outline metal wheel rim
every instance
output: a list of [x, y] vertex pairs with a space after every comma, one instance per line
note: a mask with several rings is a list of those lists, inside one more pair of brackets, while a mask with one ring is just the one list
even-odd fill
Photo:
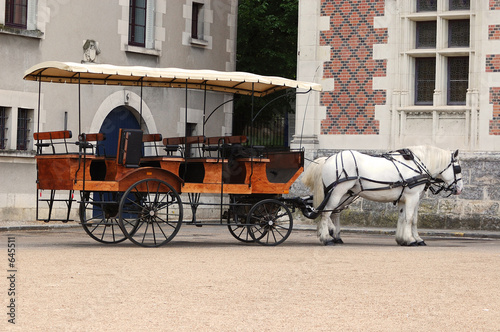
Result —
[[129, 240], [138, 245], [145, 247], [157, 247], [165, 244], [172, 240], [179, 230], [182, 224], [183, 209], [180, 197], [174, 188], [164, 181], [157, 179], [143, 179], [132, 185], [124, 194], [120, 201], [119, 212], [119, 223], [122, 230]]

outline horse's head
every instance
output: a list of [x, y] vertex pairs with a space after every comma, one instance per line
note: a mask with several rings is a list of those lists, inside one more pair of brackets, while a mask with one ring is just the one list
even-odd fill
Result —
[[449, 191], [453, 194], [457, 195], [461, 193], [463, 189], [463, 184], [461, 171], [461, 167], [458, 160], [458, 150], [457, 150], [451, 154], [451, 159], [447, 167], [440, 172], [436, 177], [437, 179], [442, 180], [445, 184], [443, 187], [444, 190]]

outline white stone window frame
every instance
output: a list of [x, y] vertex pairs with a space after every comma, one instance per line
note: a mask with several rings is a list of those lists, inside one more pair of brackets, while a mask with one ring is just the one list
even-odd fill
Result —
[[[211, 4], [211, 0], [187, 0], [183, 6], [183, 17], [185, 20], [185, 29], [182, 34], [182, 44], [186, 46], [201, 47], [201, 48], [212, 49], [213, 39], [211, 35], [211, 26], [213, 23], [214, 12], [213, 12]], [[192, 21], [193, 3], [201, 4], [203, 8], [199, 15], [199, 25], [201, 25], [200, 30], [202, 31], [203, 35], [202, 39], [192, 38]]]
[[[474, 2], [471, 1], [471, 10], [449, 11], [447, 7], [450, 0], [438, 0], [437, 11], [433, 12], [416, 12], [416, 1], [411, 4], [414, 8], [409, 8], [408, 13], [402, 17], [407, 42], [406, 47], [407, 49], [403, 51], [403, 64], [402, 68], [406, 68], [407, 85], [408, 97], [403, 106], [409, 106], [420, 107], [415, 102], [415, 59], [421, 57], [432, 57], [436, 58], [436, 75], [435, 79], [436, 85], [434, 92], [433, 102], [432, 107], [446, 107], [467, 108], [468, 101], [463, 105], [453, 106], [447, 104], [447, 57], [469, 56], [469, 90], [472, 89], [474, 61], [478, 61], [474, 58], [475, 52], [473, 47], [475, 34], [474, 27]], [[469, 19], [470, 23], [470, 40], [469, 47], [448, 47], [448, 20]], [[436, 48], [430, 49], [416, 49], [416, 26], [418, 21], [437, 21], [437, 25]]]
[[[5, 19], [6, 15], [5, 11], [6, 5], [6, 0], [0, 0], [0, 33], [16, 35], [26, 37], [42, 39], [44, 38], [46, 24], [50, 21], [51, 11], [47, 4], [47, 0], [28, 0], [27, 17], [27, 25], [26, 29], [7, 27], [5, 27]], [[64, 2], [68, 0], [61, 0], [58, 2]]]
[[121, 51], [156, 56], [162, 56], [162, 44], [165, 40], [165, 29], [163, 26], [163, 16], [166, 12], [167, 0], [147, 0], [146, 19], [146, 32], [145, 47], [129, 45], [129, 24], [130, 2], [129, 0], [119, 0], [119, 4], [122, 9], [122, 16], [118, 23], [118, 30], [121, 40]]
[[[397, 111], [392, 113], [393, 131], [391, 135], [397, 146], [405, 145], [406, 127], [407, 121], [415, 121], [415, 119], [429, 119], [431, 125], [428, 129], [432, 134], [428, 137], [420, 137], [418, 141], [430, 144], [438, 145], [442, 139], [440, 136], [445, 128], [442, 123], [450, 120], [463, 125], [459, 131], [463, 134], [459, 136], [453, 136], [454, 143], [463, 148], [474, 149], [477, 144], [477, 137], [479, 116], [478, 79], [480, 60], [476, 55], [475, 44], [480, 32], [476, 30], [476, 2], [471, 1], [470, 10], [460, 10], [448, 11], [449, 0], [438, 0], [436, 12], [416, 12], [416, 0], [406, 2], [400, 6], [400, 24], [398, 28], [401, 32], [400, 36], [402, 48], [400, 50], [399, 64], [401, 81], [399, 104], [395, 109]], [[465, 105], [447, 105], [447, 57], [469, 56], [469, 87], [467, 91]], [[416, 57], [436, 57], [436, 86], [434, 92], [432, 105], [415, 105], [415, 61]], [[446, 20], [470, 19], [470, 34], [469, 47], [457, 48], [448, 48], [448, 25]], [[437, 20], [436, 49], [416, 49], [416, 22]]]
[[[31, 156], [34, 150], [32, 135], [38, 130], [37, 126], [38, 100], [38, 93], [23, 92], [8, 90], [0, 90], [0, 106], [7, 108], [7, 115], [6, 128], [7, 126], [6, 136], [7, 140], [5, 149], [1, 150], [2, 154], [14, 154]], [[29, 144], [26, 150], [17, 150], [17, 145], [18, 113], [19, 109], [28, 109], [30, 117], [29, 122], [29, 138], [28, 136]], [[42, 112], [42, 118], [46, 112]], [[42, 126], [39, 131], [43, 131]]]

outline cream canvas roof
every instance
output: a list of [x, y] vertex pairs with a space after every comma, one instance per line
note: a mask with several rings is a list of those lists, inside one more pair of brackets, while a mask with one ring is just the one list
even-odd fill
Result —
[[145, 88], [149, 86], [162, 87], [183, 88], [187, 87], [191, 89], [206, 89], [210, 91], [216, 91], [249, 95], [254, 91], [255, 96], [264, 96], [279, 90], [290, 88], [298, 88], [318, 91], [322, 89], [320, 84], [292, 80], [280, 77], [264, 76], [243, 72], [228, 72], [209, 70], [191, 70], [175, 68], [155, 68], [136, 66], [118, 66], [106, 64], [84, 64], [68, 62], [49, 61], [38, 64], [25, 71], [24, 79], [46, 82], [79, 84], [138, 86], [142, 84]]

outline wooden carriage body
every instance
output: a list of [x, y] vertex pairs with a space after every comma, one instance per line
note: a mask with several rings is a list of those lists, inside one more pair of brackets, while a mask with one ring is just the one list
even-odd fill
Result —
[[[303, 171], [304, 159], [303, 151], [269, 151], [264, 148], [248, 145], [246, 136], [224, 136], [218, 137], [192, 136], [162, 138], [160, 133], [145, 133], [141, 130], [121, 128], [118, 139], [117, 156], [99, 155], [99, 145], [107, 138], [101, 133], [79, 133], [77, 141], [73, 139], [70, 130], [34, 133], [37, 150], [37, 220], [51, 221], [54, 202], [63, 201], [67, 206], [67, 216], [61, 221], [68, 221], [73, 202], [79, 204], [80, 221], [86, 232], [97, 241], [105, 243], [117, 243], [126, 239], [143, 246], [156, 246], [169, 242], [176, 234], [183, 221], [183, 204], [179, 195], [187, 194], [193, 215], [191, 222], [200, 225], [195, 216], [201, 194], [220, 194], [220, 225], [225, 219], [232, 235], [242, 241], [273, 245], [283, 242], [290, 234], [292, 223], [291, 213], [284, 203], [275, 199], [288, 192], [293, 183]], [[184, 70], [172, 68], [123, 67], [117, 66], [55, 62], [45, 62], [29, 68], [24, 79], [45, 82], [77, 84], [79, 89], [81, 84], [135, 86], [143, 87], [178, 88], [193, 89], [251, 95], [257, 97], [288, 88], [321, 91], [321, 86], [317, 84], [237, 72], [221, 72], [202, 70]], [[38, 204], [43, 201], [48, 202], [48, 218], [38, 216]], [[68, 198], [59, 198], [54, 194], [59, 191], [68, 191]], [[43, 198], [39, 193], [45, 190], [50, 192], [50, 198]], [[229, 195], [230, 203], [223, 203], [223, 195]], [[194, 157], [188, 152], [194, 148], [198, 150]], [[80, 191], [79, 199], [74, 198], [74, 191]], [[70, 146], [76, 145], [79, 151], [73, 152]]]

